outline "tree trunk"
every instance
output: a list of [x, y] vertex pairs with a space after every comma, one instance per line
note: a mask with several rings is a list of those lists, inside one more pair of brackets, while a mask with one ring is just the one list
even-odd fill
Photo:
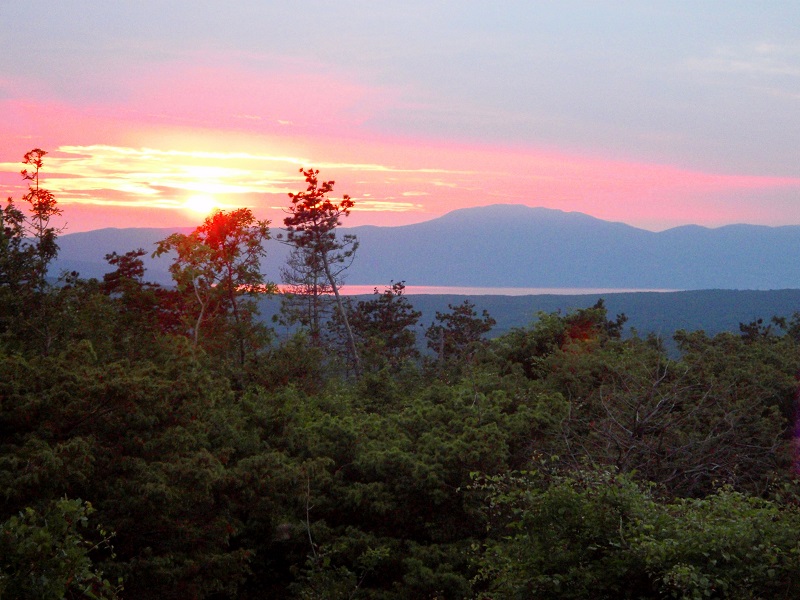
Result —
[[353, 360], [356, 376], [360, 378], [361, 372], [361, 366], [355, 339], [347, 317], [336, 282], [331, 272], [327, 257], [323, 252], [322, 257], [324, 270], [335, 296], [338, 310], [346, 331], [350, 353]]
[[235, 324], [237, 339], [233, 342], [238, 344], [239, 362], [240, 367], [244, 367], [245, 361], [245, 342], [243, 337], [244, 333], [242, 329], [236, 296], [236, 292], [233, 280], [232, 273], [233, 267], [230, 265], [226, 265], [227, 273], [226, 277], [227, 281], [227, 289]]

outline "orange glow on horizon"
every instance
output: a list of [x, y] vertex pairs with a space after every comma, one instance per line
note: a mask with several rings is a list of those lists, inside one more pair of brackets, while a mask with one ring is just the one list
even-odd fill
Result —
[[[14, 110], [26, 117], [17, 122], [0, 157], [0, 194], [20, 198], [25, 191], [19, 176], [21, 154], [37, 145], [49, 151], [43, 172], [43, 184], [57, 195], [69, 233], [112, 226], [191, 226], [201, 209], [189, 210], [186, 203], [190, 195], [214, 196], [219, 208], [251, 207], [256, 217], [281, 223], [288, 193], [303, 189], [299, 167], [320, 168], [322, 178], [336, 180], [335, 195], [349, 194], [357, 203], [345, 225], [403, 225], [429, 220], [455, 209], [501, 203], [524, 204], [586, 213], [599, 218], [657, 230], [692, 222], [712, 227], [737, 221], [774, 225], [800, 221], [795, 199], [800, 186], [799, 178], [707, 173], [667, 165], [630, 162], [543, 149], [443, 142], [387, 136], [367, 136], [362, 132], [309, 134], [287, 125], [283, 133], [168, 126], [109, 117], [56, 104], [23, 106], [17, 101]], [[764, 196], [778, 198], [771, 211], [761, 207]], [[0, 108], [15, 103], [0, 101]]]

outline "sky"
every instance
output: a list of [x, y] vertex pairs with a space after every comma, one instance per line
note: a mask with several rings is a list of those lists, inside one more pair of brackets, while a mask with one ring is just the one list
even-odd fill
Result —
[[300, 168], [319, 168], [322, 180], [335, 180], [334, 196], [348, 193], [357, 203], [345, 225], [402, 225], [428, 220], [458, 208], [508, 203], [575, 211], [656, 231], [690, 223], [713, 227], [734, 223], [800, 225], [800, 2], [650, 1], [421, 1], [122, 0], [0, 0], [0, 195], [19, 200], [27, 189], [19, 174], [23, 154], [36, 146], [47, 151], [41, 184], [57, 195], [66, 233], [109, 227], [170, 227], [197, 225], [211, 208], [250, 207], [257, 217], [281, 225], [289, 193], [305, 189]]

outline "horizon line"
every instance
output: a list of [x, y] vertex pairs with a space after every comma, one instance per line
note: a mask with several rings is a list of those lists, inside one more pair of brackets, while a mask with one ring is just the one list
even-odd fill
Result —
[[[587, 217], [604, 223], [624, 225], [631, 228], [657, 234], [684, 228], [699, 228], [713, 231], [729, 227], [743, 226], [776, 229], [788, 227], [798, 227], [800, 224], [767, 225], [758, 223], [732, 222], [717, 226], [702, 225], [697, 223], [691, 223], [660, 229], [650, 229], [622, 221], [604, 219], [582, 211], [572, 211], [538, 205], [534, 206], [518, 203], [494, 203], [483, 205], [453, 209], [440, 215], [412, 223], [397, 225], [388, 225], [366, 224], [348, 226], [344, 224], [338, 228], [343, 229], [352, 229], [375, 228], [386, 229], [411, 227], [435, 221], [456, 213], [475, 212], [490, 208], [511, 207], [531, 211], [544, 211], [552, 213], [560, 213], [564, 215], [578, 215]], [[107, 230], [160, 230], [167, 231], [192, 230], [201, 224], [195, 226], [189, 225], [180, 225], [160, 227], [126, 227], [110, 226], [63, 233], [61, 237]], [[282, 231], [283, 227], [270, 225], [270, 229]], [[201, 218], [210, 216], [213, 212]]]

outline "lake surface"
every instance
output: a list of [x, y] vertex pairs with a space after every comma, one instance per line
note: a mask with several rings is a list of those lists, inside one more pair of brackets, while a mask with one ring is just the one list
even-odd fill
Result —
[[[404, 294], [411, 295], [427, 294], [434, 295], [466, 295], [470, 296], [483, 295], [523, 296], [528, 295], [588, 295], [639, 292], [672, 292], [680, 290], [666, 289], [600, 288], [527, 288], [505, 287], [465, 287], [443, 286], [426, 286], [406, 285]], [[341, 293], [348, 295], [356, 295], [373, 294], [375, 287], [381, 292], [389, 286], [383, 285], [344, 285], [341, 289]]]

